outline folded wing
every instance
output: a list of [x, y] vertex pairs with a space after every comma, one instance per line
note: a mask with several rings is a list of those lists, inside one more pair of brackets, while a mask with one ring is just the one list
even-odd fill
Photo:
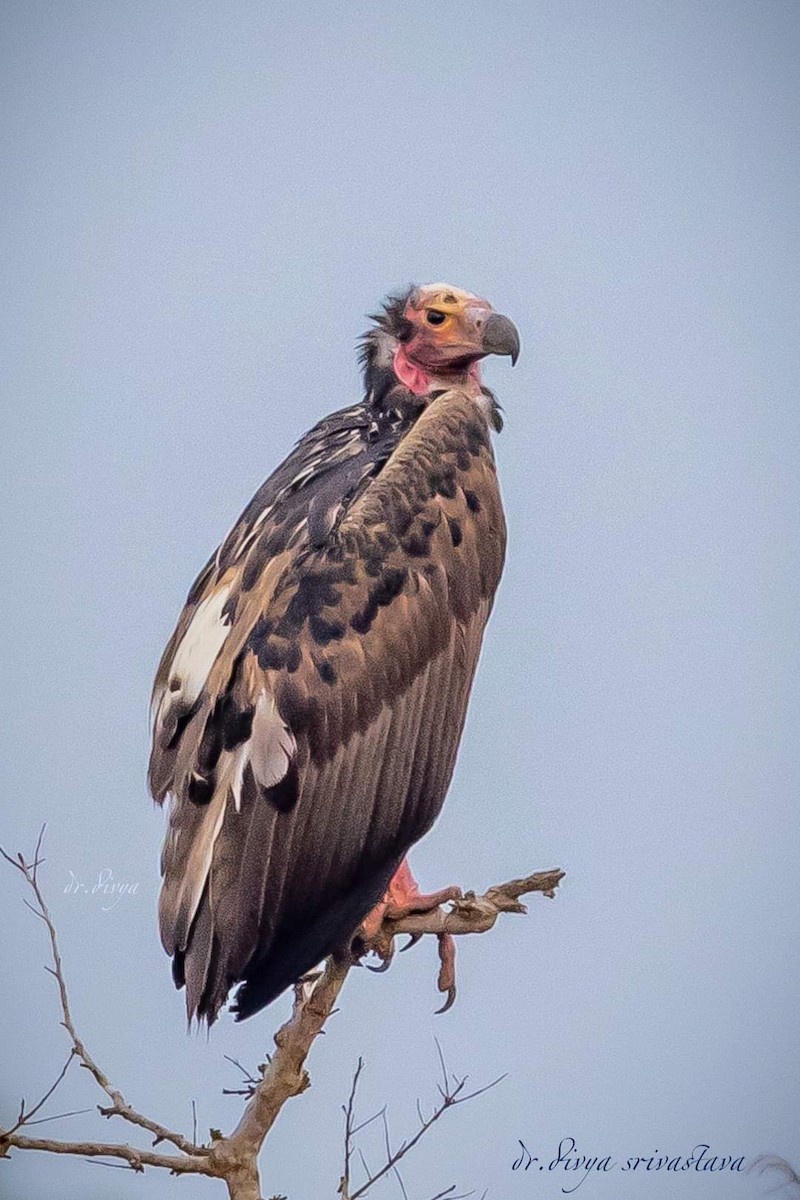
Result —
[[186, 983], [188, 1013], [212, 1020], [236, 983], [238, 1016], [255, 1013], [328, 953], [347, 944], [358, 924], [378, 899], [409, 846], [428, 829], [438, 813], [450, 781], [484, 629], [503, 562], [505, 531], [486, 421], [469, 396], [454, 390], [435, 398], [408, 432], [371, 455], [339, 437], [339, 459], [330, 467], [324, 455], [290, 494], [265, 485], [219, 553], [201, 574], [162, 661], [154, 694], [154, 740], [150, 777], [155, 798], [170, 797], [170, 821], [162, 859], [161, 931], [179, 984]]

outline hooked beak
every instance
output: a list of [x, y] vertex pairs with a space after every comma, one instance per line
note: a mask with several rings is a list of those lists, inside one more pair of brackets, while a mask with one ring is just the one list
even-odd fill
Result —
[[481, 342], [483, 355], [493, 354], [510, 356], [513, 367], [517, 361], [520, 350], [520, 339], [517, 329], [511, 320], [501, 314], [493, 313], [487, 317], [483, 330]]

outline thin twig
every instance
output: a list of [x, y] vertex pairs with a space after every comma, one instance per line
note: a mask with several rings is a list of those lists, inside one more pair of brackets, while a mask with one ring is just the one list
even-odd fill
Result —
[[263, 1077], [263, 1070], [258, 1078], [250, 1073], [238, 1060], [228, 1055], [223, 1055], [224, 1058], [235, 1066], [242, 1074], [245, 1086], [238, 1088], [222, 1088], [222, 1095], [237, 1095], [252, 1098], [261, 1077]]
[[449, 1197], [449, 1200], [468, 1200], [466, 1199], [474, 1194], [474, 1190], [456, 1195], [452, 1195], [456, 1188], [456, 1184], [452, 1184], [448, 1188], [444, 1189], [431, 1198], [431, 1200], [444, 1200], [445, 1197]]
[[345, 1142], [344, 1165], [342, 1181], [340, 1188], [343, 1196], [347, 1195], [350, 1179], [350, 1163], [352, 1139], [354, 1135], [353, 1122], [355, 1096], [360, 1075], [363, 1069], [363, 1059], [359, 1056], [350, 1091], [348, 1102], [344, 1109], [345, 1115]]
[[[385, 1149], [388, 1161], [393, 1157], [391, 1146], [388, 1118], [384, 1109], [383, 1116], [384, 1140]], [[408, 1200], [406, 1189], [396, 1162], [395, 1162], [392, 1169], [400, 1187], [404, 1200]]]
[[35, 1120], [30, 1120], [26, 1118], [25, 1125], [30, 1126], [46, 1123], [66, 1118], [77, 1115], [82, 1115], [94, 1111], [92, 1107], [88, 1107], [77, 1110], [73, 1110], [62, 1113], [55, 1114], [51, 1116], [39, 1118]]
[[[56, 979], [62, 1011], [62, 1023], [72, 1042], [72, 1051], [67, 1067], [73, 1056], [78, 1058], [112, 1102], [112, 1106], [105, 1108], [98, 1106], [101, 1115], [108, 1117], [119, 1115], [131, 1124], [141, 1127], [154, 1135], [155, 1143], [167, 1140], [186, 1155], [207, 1155], [209, 1148], [197, 1146], [181, 1135], [140, 1114], [129, 1105], [120, 1091], [112, 1087], [108, 1078], [91, 1056], [77, 1032], [71, 1013], [56, 929], [38, 881], [38, 868], [42, 862], [40, 852], [46, 826], [43, 825], [38, 837], [33, 862], [29, 864], [20, 852], [14, 860], [0, 846], [0, 852], [7, 861], [21, 871], [34, 893], [37, 906], [33, 910], [43, 921], [48, 930], [53, 966], [45, 968]], [[4, 1131], [0, 1136], [6, 1145], [23, 1121], [12, 1130]], [[60, 1082], [66, 1070], [66, 1066], [55, 1086]]]
[[361, 1122], [352, 1128], [352, 1135], [354, 1136], [375, 1121], [382, 1117], [386, 1110], [386, 1106], [375, 1113], [370, 1117]]
[[246, 1081], [251, 1084], [256, 1085], [260, 1081], [247, 1070], [240, 1061], [228, 1055], [223, 1055], [223, 1057], [238, 1069], [239, 1069]]
[[13, 1133], [24, 1125], [38, 1123], [31, 1120], [53, 1094], [64, 1078], [75, 1054], [72, 1050], [70, 1054], [55, 1081], [42, 1098], [29, 1112], [25, 1111], [24, 1099], [21, 1104], [19, 1117], [15, 1126], [7, 1132], [10, 1134]]
[[442, 1071], [443, 1083], [443, 1088], [439, 1088], [440, 1093], [443, 1097], [447, 1094], [449, 1087], [445, 1062], [441, 1044], [437, 1036], [434, 1039], [440, 1066]]
[[[502, 1076], [488, 1084], [469, 1093], [462, 1095], [467, 1080], [466, 1076], [460, 1080], [453, 1076], [452, 1083], [448, 1081], [448, 1074], [441, 1047], [437, 1039], [437, 1051], [442, 1072], [444, 1087], [437, 1085], [437, 1089], [442, 1097], [441, 1101], [428, 1118], [423, 1119], [418, 1102], [418, 1113], [420, 1117], [420, 1128], [413, 1137], [401, 1143], [397, 1150], [392, 1151], [389, 1136], [388, 1123], [384, 1117], [384, 1139], [386, 1151], [386, 1161], [380, 1169], [373, 1173], [368, 1172], [366, 1181], [353, 1193], [346, 1193], [348, 1200], [359, 1200], [380, 1179], [392, 1172], [399, 1178], [397, 1166], [401, 1159], [413, 1149], [432, 1126], [436, 1123], [446, 1110], [471, 1100], [497, 1085], [506, 1076]], [[457, 1186], [454, 1184], [439, 1196], [448, 1195]], [[450, 1200], [458, 1200], [455, 1196]]]

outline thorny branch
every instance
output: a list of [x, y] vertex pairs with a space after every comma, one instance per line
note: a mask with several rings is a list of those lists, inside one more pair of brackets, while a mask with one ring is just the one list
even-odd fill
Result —
[[[291, 1018], [275, 1033], [275, 1052], [252, 1074], [232, 1060], [243, 1073], [245, 1086], [234, 1093], [246, 1095], [249, 1101], [234, 1131], [226, 1137], [212, 1133], [210, 1144], [197, 1144], [195, 1109], [191, 1139], [137, 1112], [110, 1081], [79, 1036], [71, 1012], [56, 930], [38, 882], [44, 826], [31, 861], [0, 851], [8, 863], [21, 872], [36, 901], [27, 905], [48, 929], [52, 966], [46, 968], [57, 982], [63, 1025], [71, 1042], [70, 1054], [54, 1083], [31, 1110], [22, 1103], [16, 1123], [7, 1130], [0, 1129], [0, 1159], [9, 1157], [12, 1149], [75, 1155], [140, 1172], [149, 1166], [164, 1169], [175, 1175], [199, 1175], [224, 1180], [231, 1200], [260, 1200], [261, 1192], [257, 1161], [259, 1152], [285, 1101], [304, 1092], [311, 1082], [304, 1065], [312, 1045], [333, 1010], [352, 963], [332, 956], [322, 971], [297, 983]], [[152, 1148], [140, 1148], [123, 1143], [55, 1140], [28, 1136], [25, 1128], [57, 1117], [35, 1118], [60, 1085], [75, 1058], [112, 1103], [97, 1108], [103, 1117], [119, 1117], [153, 1136]], [[454, 902], [451, 911], [434, 910], [385, 921], [381, 933], [389, 938], [400, 933], [410, 933], [415, 940], [424, 933], [449, 934], [481, 933], [491, 928], [501, 912], [525, 913], [520, 896], [535, 891], [552, 897], [564, 873], [554, 869], [495, 886], [482, 895], [469, 892]], [[346, 1148], [342, 1200], [356, 1200], [397, 1165], [447, 1109], [479, 1095], [485, 1088], [464, 1095], [466, 1079], [449, 1081], [445, 1070], [440, 1102], [427, 1119], [420, 1114], [420, 1130], [393, 1152], [387, 1138], [387, 1160], [383, 1167], [371, 1174], [359, 1149], [367, 1180], [352, 1194], [348, 1193], [354, 1137], [368, 1122], [354, 1125], [355, 1093], [362, 1064], [358, 1066], [346, 1114]], [[178, 1153], [157, 1153], [153, 1147], [168, 1142]], [[438, 1195], [454, 1200], [453, 1187]]]

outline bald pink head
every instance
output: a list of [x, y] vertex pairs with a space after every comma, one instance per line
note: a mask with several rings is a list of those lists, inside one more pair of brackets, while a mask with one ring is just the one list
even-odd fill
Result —
[[394, 355], [393, 368], [399, 380], [414, 394], [424, 395], [434, 382], [473, 381], [480, 385], [478, 362], [489, 354], [508, 354], [515, 361], [520, 348], [517, 330], [508, 319], [494, 313], [489, 303], [471, 293], [444, 283], [436, 283], [414, 289], [408, 299], [403, 315], [411, 327], [410, 335], [399, 343]]

